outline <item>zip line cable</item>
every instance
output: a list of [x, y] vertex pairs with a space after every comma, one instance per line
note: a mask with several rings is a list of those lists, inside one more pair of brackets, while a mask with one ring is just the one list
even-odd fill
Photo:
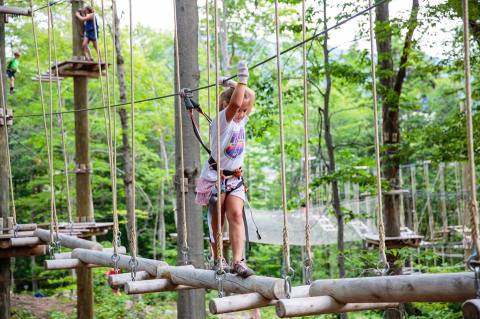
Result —
[[[285, 54], [295, 49], [303, 46], [303, 44], [310, 42], [336, 28], [374, 9], [378, 6], [392, 0], [382, 0], [364, 9], [330, 27], [321, 31], [302, 41], [280, 52], [280, 55]], [[165, 95], [152, 97], [133, 101], [133, 103], [138, 104], [162, 99], [176, 97], [182, 93], [178, 92]], [[96, 110], [104, 109], [109, 106], [100, 106], [98, 107], [88, 108], [64, 111], [63, 114]], [[278, 56], [275, 54], [266, 59], [261, 61], [249, 68], [251, 70], [255, 69], [273, 60]], [[189, 90], [192, 92], [199, 91], [215, 87], [215, 83], [192, 89]], [[27, 114], [15, 116], [15, 119], [27, 117], [39, 117], [44, 115], [40, 113], [32, 114]], [[131, 105], [132, 101], [128, 101], [124, 103], [113, 104], [111, 107], [117, 107]], [[45, 115], [59, 115], [59, 112], [53, 112]], [[224, 80], [229, 80], [233, 79], [238, 75], [234, 75]]]

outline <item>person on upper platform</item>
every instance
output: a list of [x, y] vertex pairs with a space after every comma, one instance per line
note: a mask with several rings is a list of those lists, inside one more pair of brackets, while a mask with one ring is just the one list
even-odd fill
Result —
[[78, 19], [84, 23], [84, 32], [83, 37], [82, 48], [84, 55], [88, 61], [93, 61], [93, 59], [89, 48], [89, 44], [91, 41], [97, 53], [98, 59], [101, 60], [100, 51], [97, 42], [98, 34], [99, 30], [97, 18], [95, 14], [94, 9], [90, 6], [86, 6], [85, 8], [77, 11], [75, 15]]

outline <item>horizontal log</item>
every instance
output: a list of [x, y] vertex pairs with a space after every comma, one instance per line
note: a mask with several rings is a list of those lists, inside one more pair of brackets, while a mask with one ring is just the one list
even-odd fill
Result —
[[28, 247], [13, 247], [6, 249], [0, 249], [0, 258], [21, 257], [34, 256], [38, 256], [45, 255], [47, 251], [47, 246], [43, 245], [36, 245], [38, 246]]
[[44, 268], [47, 270], [71, 269], [74, 269], [80, 267], [85, 267], [85, 266], [89, 268], [99, 267], [98, 265], [86, 264], [82, 262], [78, 259], [61, 259], [57, 260], [45, 260], [44, 263]]
[[397, 308], [399, 304], [397, 303], [352, 303], [342, 304], [337, 302], [336, 300], [329, 296], [319, 296], [315, 297], [310, 297], [290, 299], [285, 299], [279, 300], [276, 304], [276, 313], [280, 318], [317, 315], [324, 314], [341, 313], [357, 311], [361, 311], [379, 309]]
[[[79, 248], [72, 251], [72, 258], [78, 258], [83, 262], [89, 264], [94, 264], [109, 267], [113, 267], [112, 258], [112, 254], [108, 252], [88, 250]], [[165, 262], [161, 261], [137, 257], [138, 264], [136, 270], [139, 271], [147, 271], [150, 275], [155, 277], [157, 273], [157, 266], [168, 266]], [[131, 271], [131, 266], [130, 264], [131, 256], [119, 254], [118, 267], [123, 270]]]
[[[257, 293], [250, 293], [246, 294], [242, 294], [229, 296], [221, 298], [217, 298], [213, 299], [209, 302], [209, 309], [212, 314], [220, 314], [253, 309], [269, 306], [275, 305], [278, 301], [277, 299], [272, 299], [274, 300], [264, 298], [261, 294]], [[292, 298], [296, 298], [307, 297], [309, 292], [309, 286], [299, 286], [294, 288], [293, 286], [291, 296]]]
[[125, 287], [125, 292], [128, 294], [139, 294], [168, 291], [192, 289], [192, 287], [180, 285], [176, 285], [172, 283], [169, 279], [151, 279], [153, 280], [133, 281], [126, 282]]
[[[98, 243], [82, 239], [75, 237], [62, 234], [58, 234], [59, 239], [61, 246], [73, 249], [77, 248], [81, 248], [95, 250], [101, 250], [104, 248]], [[50, 243], [50, 231], [41, 229], [38, 229], [33, 233], [45, 242]]]
[[[285, 297], [284, 288], [284, 281], [281, 279], [259, 276], [252, 276], [245, 278], [232, 274], [225, 274], [223, 281], [223, 287], [225, 292], [244, 294], [243, 293], [257, 292], [267, 299], [279, 299]], [[185, 269], [177, 267], [173, 267], [165, 272], [162, 277], [171, 280], [174, 284], [194, 287], [199, 288], [218, 289], [218, 282], [216, 279], [215, 271], [211, 270], [195, 269]]]
[[[71, 252], [64, 252], [62, 253], [55, 253], [54, 255], [54, 259], [72, 259]], [[126, 252], [126, 247], [122, 246], [119, 246], [117, 252], [119, 254], [125, 254]], [[101, 251], [106, 252], [108, 252], [112, 254], [113, 254], [113, 248], [105, 248]]]
[[32, 13], [30, 9], [28, 8], [24, 8], [5, 6], [0, 6], [0, 13], [7, 14], [19, 15], [26, 16], [31, 16]]
[[12, 230], [12, 231], [16, 229], [18, 231], [33, 231], [37, 229], [37, 224], [17, 224], [16, 226], [12, 225], [8, 227], [3, 228], [4, 231], [8, 231]]
[[[132, 273], [120, 273], [122, 274], [118, 274], [110, 275], [108, 277], [108, 283], [110, 287], [115, 288], [121, 287], [125, 285], [128, 282], [132, 281], [131, 274]], [[145, 280], [154, 279], [148, 272], [144, 271], [137, 271], [135, 275], [135, 280], [137, 281], [141, 281]]]
[[466, 272], [456, 273], [426, 274], [373, 277], [341, 279], [323, 280], [318, 280], [313, 283], [310, 288], [310, 296], [331, 296], [340, 303], [397, 302], [407, 303], [410, 302], [462, 302], [470, 299], [475, 298], [476, 292], [474, 285], [475, 280], [473, 273]]
[[19, 238], [11, 238], [10, 240], [10, 244], [12, 247], [29, 246], [33, 246], [38, 245], [43, 243], [43, 242], [40, 238], [36, 237], [23, 237]]
[[20, 231], [15, 235], [13, 232], [5, 234], [0, 234], [0, 239], [17, 238], [28, 237], [32, 237], [36, 236], [34, 232], [35, 231]]

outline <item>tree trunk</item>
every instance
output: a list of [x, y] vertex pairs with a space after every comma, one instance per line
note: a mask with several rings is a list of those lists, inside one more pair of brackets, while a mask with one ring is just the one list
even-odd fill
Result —
[[[389, 17], [389, 5], [387, 2], [376, 7], [376, 21], [375, 28], [377, 47], [378, 52], [379, 95], [382, 104], [383, 134], [383, 143], [384, 153], [382, 154], [383, 176], [389, 183], [392, 190], [396, 190], [400, 189], [399, 173], [400, 163], [399, 153], [400, 139], [399, 105], [402, 88], [406, 75], [406, 69], [409, 56], [413, 42], [413, 33], [417, 25], [417, 16], [419, 5], [418, 0], [412, 0], [412, 8], [398, 71], [396, 76], [394, 70], [392, 40], [392, 32]], [[398, 204], [399, 202], [398, 195], [390, 195], [386, 194], [383, 196], [384, 210], [385, 235], [395, 237], [400, 235], [400, 217]], [[401, 274], [402, 265], [397, 262], [395, 256], [387, 254], [391, 274]], [[386, 318], [391, 319], [396, 318], [400, 318], [401, 314], [397, 311], [386, 311]]]
[[[133, 185], [133, 171], [131, 153], [131, 149], [129, 143], [129, 126], [128, 124], [129, 120], [126, 108], [123, 106], [118, 109], [122, 130], [122, 146], [124, 178], [123, 177], [126, 201], [127, 219], [127, 229], [131, 229], [130, 225], [133, 218], [133, 196], [134, 192]], [[121, 44], [120, 33], [119, 27], [120, 23], [117, 12], [116, 6], [113, 6], [115, 21], [115, 26], [114, 30], [115, 34], [115, 47], [116, 53], [117, 75], [119, 86], [119, 97], [120, 103], [127, 103], [127, 94], [125, 74], [125, 67]], [[129, 242], [131, 240], [129, 231], [126, 231]]]
[[[4, 221], [10, 216], [9, 209], [9, 194], [8, 161], [6, 149], [8, 148], [6, 135], [7, 133], [7, 126], [0, 126], [0, 216]], [[10, 301], [11, 273], [10, 269], [11, 263], [11, 258], [0, 258], [0, 319], [6, 319], [10, 318]], [[4, 75], [6, 71], [5, 62], [5, 26], [3, 16], [0, 20], [0, 47], [1, 71]], [[0, 107], [3, 108], [3, 103], [7, 100], [3, 93], [6, 91], [6, 81], [4, 80], [3, 84], [4, 90], [0, 92]], [[0, 5], [4, 5], [4, 1], [0, 0]]]
[[[188, 261], [198, 268], [203, 268], [204, 264], [203, 255], [203, 221], [201, 207], [195, 204], [195, 183], [200, 171], [199, 144], [195, 137], [186, 112], [179, 113], [179, 106], [180, 100], [178, 97], [175, 101], [175, 118], [176, 150], [175, 157], [176, 173], [175, 184], [176, 192], [178, 236], [177, 241], [177, 264], [182, 262], [182, 244], [185, 236], [182, 225], [186, 222], [188, 237]], [[176, 0], [178, 40], [178, 49], [180, 76], [180, 88], [177, 85], [178, 80], [176, 76], [175, 87], [176, 93], [182, 87], [194, 88], [198, 87], [199, 79], [198, 52], [198, 10], [196, 1], [188, 0]], [[178, 293], [177, 307], [178, 311], [178, 318], [205, 318], [205, 292], [202, 288], [197, 290], [182, 291]], [[184, 171], [182, 172], [180, 159], [181, 153], [179, 137], [183, 126], [183, 139]], [[182, 199], [182, 184], [185, 177], [188, 181], [185, 196], [185, 203]], [[185, 221], [183, 217], [183, 208], [187, 212]]]

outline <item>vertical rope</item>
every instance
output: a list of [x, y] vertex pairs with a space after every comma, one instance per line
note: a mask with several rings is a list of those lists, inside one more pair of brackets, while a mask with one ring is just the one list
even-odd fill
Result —
[[[116, 117], [117, 109], [116, 105], [115, 88], [116, 66], [116, 31], [117, 27], [116, 22], [116, 0], [112, 0], [112, 35], [113, 44], [112, 55], [112, 61], [113, 65], [112, 70], [112, 103], [114, 104], [113, 119], [113, 147], [112, 145], [113, 153], [113, 166], [115, 169], [114, 174], [113, 172], [114, 178], [113, 191], [116, 197], [117, 189], [117, 175], [116, 169], [117, 165], [116, 154]], [[120, 246], [120, 236], [118, 213], [116, 208], [113, 208], [113, 244], [114, 248]]]
[[[177, 110], [179, 118], [179, 137], [180, 159], [180, 167], [181, 171], [179, 175], [179, 179], [182, 203], [182, 230], [183, 234], [182, 239], [182, 246], [181, 250], [183, 258], [183, 263], [186, 264], [188, 263], [188, 231], [186, 219], [186, 207], [185, 188], [184, 177], [185, 173], [184, 156], [183, 133], [183, 114], [182, 110], [181, 99], [179, 95], [177, 95]], [[177, 19], [176, 0], [173, 0], [174, 12], [175, 53], [176, 69], [176, 78], [177, 90], [181, 90], [180, 71], [180, 60], [179, 56], [178, 33]]]
[[[53, 172], [54, 168], [53, 161], [53, 94], [52, 77], [52, 73], [49, 69], [49, 111], [50, 115], [49, 128], [49, 133], [45, 124], [46, 135], [48, 140], [47, 147], [49, 150], [50, 157], [49, 158], [49, 168], [50, 186], [51, 190], [50, 195], [50, 203], [51, 215], [50, 221], [51, 235], [51, 239], [53, 239], [53, 231], [55, 231], [56, 235], [55, 241], [58, 240], [58, 223], [56, 211], [55, 198], [54, 177]], [[52, 19], [51, 6], [47, 6], [47, 15], [48, 19], [47, 23], [48, 45], [48, 64], [50, 68], [52, 61], [52, 55], [51, 40], [52, 26], [51, 21]], [[46, 116], [45, 112], [44, 114], [45, 118]]]
[[[383, 206], [382, 191], [381, 178], [380, 155], [380, 147], [378, 117], [378, 102], [376, 82], [376, 74], [374, 37], [373, 28], [373, 21], [372, 10], [369, 10], [369, 23], [370, 45], [371, 66], [372, 86], [374, 117], [374, 134], [375, 152], [376, 176], [377, 202], [377, 218], [379, 238], [379, 252], [381, 260], [385, 265], [387, 264], [385, 240], [385, 231], [383, 217]], [[372, 1], [369, 0], [369, 7], [372, 7]]]
[[73, 224], [72, 209], [72, 205], [70, 187], [70, 183], [68, 169], [68, 154], [66, 149], [65, 136], [65, 131], [63, 121], [63, 103], [61, 83], [59, 76], [58, 64], [56, 42], [55, 37], [53, 16], [52, 14], [50, 19], [52, 32], [52, 42], [54, 57], [55, 74], [57, 87], [57, 93], [59, 101], [59, 119], [61, 138], [61, 144], [63, 156], [64, 168], [64, 172], [66, 184], [67, 200], [67, 214], [68, 222], [71, 226]]
[[275, 18], [276, 52], [277, 83], [277, 92], [279, 115], [279, 127], [280, 141], [281, 163], [282, 200], [283, 216], [283, 264], [284, 268], [283, 272], [285, 277], [291, 272], [290, 255], [288, 232], [288, 220], [287, 216], [288, 212], [287, 204], [286, 189], [285, 147], [284, 134], [283, 102], [282, 91], [282, 79], [281, 60], [280, 37], [279, 15], [278, 0], [275, 0]]
[[[211, 61], [210, 44], [210, 36], [209, 15], [209, 0], [206, 0], [206, 5], [205, 3], [206, 9], [206, 42], [207, 64], [207, 85], [208, 83], [207, 90], [207, 106], [208, 114], [210, 117], [211, 113], [211, 105], [210, 82], [210, 65]], [[211, 126], [209, 126], [209, 144], [210, 142], [210, 134]]]
[[469, 26], [468, 22], [469, 18], [468, 0], [463, 0], [463, 29], [464, 35], [463, 39], [464, 45], [464, 65], [465, 87], [465, 98], [467, 129], [467, 150], [468, 154], [469, 190], [468, 205], [470, 213], [471, 233], [473, 245], [476, 248], [477, 254], [480, 254], [480, 246], [478, 226], [478, 212], [476, 188], [475, 156], [474, 151], [473, 119], [472, 111], [471, 80], [470, 73], [471, 75], [470, 61]]
[[132, 207], [132, 215], [130, 234], [130, 241], [131, 257], [135, 264], [137, 256], [137, 245], [136, 222], [136, 218], [135, 187], [136, 184], [135, 179], [135, 102], [134, 79], [134, 67], [133, 44], [133, 13], [132, 0], [129, 0], [129, 32], [130, 54], [130, 88], [131, 110], [131, 123], [132, 163]]
[[214, 51], [215, 57], [215, 95], [216, 117], [216, 122], [217, 132], [216, 137], [217, 148], [216, 153], [217, 161], [217, 200], [216, 204], [217, 212], [217, 232], [215, 240], [216, 242], [217, 258], [218, 262], [217, 262], [220, 272], [224, 271], [222, 259], [223, 259], [223, 237], [221, 223], [221, 186], [221, 160], [220, 162], [221, 154], [220, 121], [219, 114], [220, 110], [219, 97], [219, 87], [218, 83], [219, 75], [219, 62], [218, 33], [219, 29], [218, 20], [218, 4], [216, 0], [214, 2], [214, 13], [215, 33], [214, 37], [215, 45]]
[[310, 200], [309, 187], [310, 183], [309, 170], [309, 140], [308, 121], [309, 117], [308, 110], [308, 81], [307, 58], [307, 49], [305, 40], [306, 38], [306, 19], [305, 21], [306, 7], [305, 0], [302, 0], [302, 26], [303, 56], [303, 84], [304, 88], [303, 92], [304, 116], [304, 167], [305, 189], [305, 241], [306, 259], [305, 264], [306, 280], [306, 284], [311, 284], [311, 275], [313, 263], [311, 244], [310, 235], [311, 237], [310, 216]]

